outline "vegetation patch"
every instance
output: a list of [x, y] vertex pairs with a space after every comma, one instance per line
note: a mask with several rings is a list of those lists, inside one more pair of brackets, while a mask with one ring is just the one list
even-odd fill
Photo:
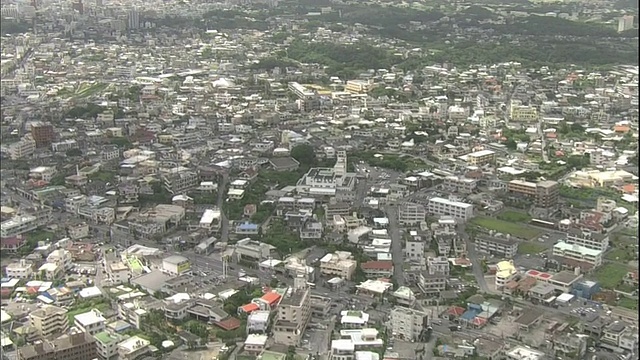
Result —
[[509, 222], [528, 223], [531, 219], [531, 218], [528, 214], [521, 212], [509, 210], [508, 210], [501, 212], [498, 216], [497, 215], [498, 219]]
[[544, 246], [533, 242], [521, 242], [518, 246], [518, 254], [538, 254], [543, 252], [547, 249]]
[[504, 234], [509, 234], [516, 237], [529, 240], [535, 238], [541, 234], [541, 231], [525, 226], [527, 225], [513, 223], [495, 218], [480, 216], [471, 220], [471, 223], [478, 226]]
[[622, 280], [628, 271], [628, 267], [624, 265], [615, 263], [609, 263], [602, 266], [595, 271], [594, 276], [595, 278], [603, 288], [610, 289], [615, 289], [622, 281]]

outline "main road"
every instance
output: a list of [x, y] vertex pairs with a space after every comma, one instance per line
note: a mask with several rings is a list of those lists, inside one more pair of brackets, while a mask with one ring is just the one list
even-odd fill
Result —
[[384, 209], [388, 219], [388, 229], [392, 244], [391, 242], [392, 259], [394, 267], [394, 273], [393, 277], [399, 286], [403, 286], [405, 282], [404, 271], [404, 254], [402, 244], [402, 239], [398, 219], [398, 212], [396, 206], [386, 205]]

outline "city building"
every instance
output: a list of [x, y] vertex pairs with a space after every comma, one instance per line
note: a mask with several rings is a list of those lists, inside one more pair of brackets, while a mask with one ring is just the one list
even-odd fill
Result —
[[29, 215], [21, 215], [2, 222], [0, 225], [0, 236], [3, 238], [7, 238], [16, 236], [28, 232], [37, 228], [38, 226], [38, 220], [35, 216]]
[[429, 321], [429, 317], [425, 312], [400, 306], [396, 306], [391, 310], [389, 322], [393, 337], [406, 341], [420, 341], [421, 337], [428, 329], [430, 323]]
[[14, 279], [18, 279], [25, 280], [30, 279], [34, 272], [34, 264], [24, 259], [20, 259], [19, 261], [8, 264], [5, 269], [5, 274], [7, 278]]
[[163, 270], [166, 273], [173, 276], [177, 276], [191, 272], [191, 264], [190, 260], [185, 257], [177, 255], [173, 255], [166, 258], [164, 258], [162, 262]]
[[36, 148], [46, 148], [50, 147], [54, 140], [56, 135], [54, 130], [53, 125], [46, 123], [36, 123], [31, 125], [31, 133], [32, 137], [35, 142]]
[[603, 252], [598, 250], [591, 249], [580, 245], [567, 243], [561, 241], [553, 246], [553, 256], [575, 260], [589, 264], [595, 268], [601, 265], [603, 260]]
[[310, 298], [310, 290], [304, 277], [296, 277], [294, 280], [294, 285], [289, 295], [283, 298], [277, 309], [276, 320], [273, 326], [273, 338], [276, 343], [289, 346], [298, 346], [306, 329], [311, 317]]
[[142, 356], [151, 352], [150, 343], [149, 341], [138, 336], [133, 336], [117, 344], [117, 351], [118, 355], [121, 360], [134, 360]]
[[509, 238], [505, 238], [482, 236], [478, 236], [475, 240], [475, 245], [478, 252], [489, 254], [505, 258], [510, 259], [516, 256], [518, 249], [518, 241]]
[[98, 355], [102, 360], [111, 360], [117, 358], [118, 354], [117, 349], [117, 344], [122, 340], [122, 336], [112, 333], [104, 331], [94, 335], [95, 342]]
[[609, 247], [609, 238], [608, 234], [598, 233], [585, 228], [571, 228], [567, 230], [566, 239], [564, 240], [567, 244], [576, 245], [599, 251], [606, 251]]
[[473, 217], [473, 206], [474, 205], [457, 201], [453, 201], [442, 198], [437, 197], [429, 199], [427, 207], [427, 213], [432, 215], [445, 216], [450, 216], [456, 219], [467, 221]]
[[627, 31], [633, 29], [634, 17], [633, 15], [624, 15], [618, 19], [618, 32], [622, 32]]
[[39, 337], [44, 338], [49, 338], [57, 334], [61, 334], [67, 331], [69, 327], [69, 322], [66, 309], [50, 305], [47, 305], [29, 313], [29, 325], [34, 328]]
[[79, 329], [91, 335], [95, 335], [106, 330], [106, 320], [100, 311], [96, 309], [89, 310], [90, 311], [76, 315], [74, 319], [74, 325]]
[[76, 331], [62, 336], [52, 341], [46, 340], [40, 341], [33, 344], [19, 347], [17, 353], [17, 360], [82, 360], [95, 359], [98, 357], [97, 348], [94, 338], [88, 334], [80, 331]]
[[512, 260], [508, 261], [501, 261], [496, 264], [495, 285], [497, 290], [502, 290], [506, 284], [515, 278], [518, 272]]
[[338, 251], [332, 254], [327, 254], [320, 259], [320, 273], [325, 276], [338, 277], [350, 281], [357, 267], [357, 261], [352, 256], [350, 252]]
[[399, 207], [398, 212], [398, 220], [401, 226], [415, 226], [425, 221], [427, 213], [426, 209], [422, 205], [418, 204], [408, 203], [404, 203]]
[[540, 181], [535, 183], [516, 179], [517, 180], [512, 180], [507, 183], [507, 190], [510, 194], [532, 200], [537, 207], [544, 208], [553, 208], [557, 207], [558, 203], [560, 185], [558, 182], [549, 180]]
[[460, 159], [466, 162], [470, 166], [481, 166], [494, 163], [495, 161], [496, 153], [492, 150], [482, 150], [475, 152], [471, 153], [461, 156]]

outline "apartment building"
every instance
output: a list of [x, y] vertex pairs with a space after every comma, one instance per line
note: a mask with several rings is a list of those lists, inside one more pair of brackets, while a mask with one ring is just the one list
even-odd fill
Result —
[[105, 331], [95, 334], [94, 336], [96, 347], [97, 352], [100, 359], [107, 360], [111, 360], [117, 358], [118, 355], [117, 350], [117, 346], [119, 342], [123, 339], [123, 336]]
[[386, 278], [390, 278], [393, 274], [394, 269], [393, 262], [389, 260], [383, 261], [369, 261], [361, 264], [361, 268], [365, 274], [367, 278], [373, 279]]
[[294, 285], [291, 293], [288, 297], [283, 298], [277, 309], [276, 321], [273, 326], [273, 337], [276, 343], [289, 346], [298, 346], [306, 329], [311, 317], [310, 296], [310, 290], [307, 285], [307, 280], [303, 277], [298, 277], [294, 279]]
[[463, 221], [467, 221], [473, 217], [473, 205], [461, 202], [448, 200], [443, 198], [436, 197], [430, 199], [427, 206], [427, 213], [429, 214], [441, 216], [449, 216]]
[[30, 262], [24, 259], [20, 259], [19, 261], [8, 264], [5, 269], [5, 273], [7, 278], [13, 279], [17, 279], [26, 280], [31, 278], [34, 273], [34, 265]]
[[475, 240], [475, 245], [478, 252], [489, 254], [509, 259], [513, 258], [517, 254], [518, 246], [518, 242], [512, 239], [494, 237], [482, 236], [478, 236]]
[[[340, 339], [332, 340], [331, 344], [331, 348], [329, 356], [329, 360], [352, 360], [364, 358], [368, 360], [372, 358], [369, 351], [365, 350], [372, 350], [376, 348], [380, 348], [384, 345], [384, 341], [378, 338], [378, 330], [371, 328], [366, 328], [364, 329], [348, 329], [340, 331]], [[361, 357], [357, 355], [362, 354]]]
[[441, 185], [443, 190], [448, 191], [455, 193], [466, 194], [470, 194], [477, 189], [478, 181], [475, 179], [471, 179], [463, 177], [451, 176], [447, 176]]
[[267, 310], [257, 310], [250, 313], [247, 318], [247, 323], [246, 328], [248, 334], [255, 333], [264, 333], [268, 330], [270, 316], [271, 312]]
[[79, 329], [93, 336], [101, 332], [105, 331], [106, 327], [106, 320], [100, 311], [96, 309], [89, 310], [90, 311], [76, 315], [74, 319], [74, 325]]
[[608, 234], [603, 234], [594, 232], [587, 229], [571, 228], [567, 230], [565, 242], [572, 245], [577, 245], [585, 247], [589, 249], [598, 250], [603, 252], [607, 250], [609, 246], [609, 238]]
[[426, 219], [427, 211], [422, 205], [418, 204], [408, 203], [404, 203], [399, 207], [398, 214], [398, 220], [401, 226], [417, 226]]
[[50, 253], [47, 257], [46, 261], [51, 264], [55, 264], [61, 267], [65, 271], [69, 271], [74, 267], [73, 256], [68, 250], [62, 249], [56, 249]]
[[42, 148], [51, 146], [56, 135], [54, 129], [53, 125], [46, 123], [35, 123], [31, 125], [31, 134], [36, 144], [36, 148]]
[[340, 316], [341, 316], [340, 323], [342, 328], [347, 329], [361, 329], [367, 327], [369, 321], [370, 315], [362, 311], [344, 310], [346, 311], [341, 311]]
[[12, 160], [17, 160], [25, 158], [30, 156], [34, 154], [36, 147], [36, 142], [29, 136], [25, 136], [19, 141], [9, 145], [8, 149], [9, 155]]
[[428, 271], [432, 274], [438, 274], [448, 276], [450, 273], [450, 264], [446, 256], [440, 256], [438, 257], [431, 257], [427, 258], [427, 267]]
[[413, 236], [405, 242], [405, 246], [404, 253], [405, 259], [410, 260], [414, 260], [418, 261], [424, 259], [424, 255], [426, 250], [426, 241], [419, 236]]
[[601, 265], [603, 261], [603, 252], [598, 250], [591, 249], [580, 245], [574, 244], [570, 244], [566, 242], [559, 242], [553, 246], [553, 256], [584, 262], [593, 266], [593, 267], [597, 267]]
[[510, 105], [509, 110], [509, 116], [512, 121], [521, 122], [532, 122], [537, 121], [538, 117], [538, 113], [537, 108], [531, 106], [527, 106], [523, 105], [519, 100], [513, 100]]
[[429, 327], [429, 318], [427, 314], [422, 311], [404, 307], [397, 306], [391, 310], [389, 323], [394, 337], [406, 341], [419, 341], [421, 336]]
[[325, 276], [338, 277], [350, 281], [357, 267], [357, 261], [352, 256], [350, 252], [337, 251], [336, 253], [326, 255], [320, 259], [320, 273]]
[[429, 270], [419, 273], [418, 280], [417, 284], [419, 289], [426, 295], [438, 295], [442, 291], [446, 289], [447, 280], [448, 276], [436, 273], [431, 272]]
[[35, 216], [29, 215], [23, 215], [21, 216], [17, 216], [1, 223], [0, 224], [0, 236], [3, 238], [13, 237], [28, 232], [37, 228], [38, 226], [38, 220]]
[[375, 85], [371, 82], [363, 80], [348, 80], [345, 86], [344, 91], [354, 94], [364, 94], [372, 90]]
[[235, 254], [239, 260], [258, 261], [269, 259], [275, 251], [275, 247], [271, 245], [253, 240], [248, 238], [237, 241], [235, 248]]
[[604, 328], [600, 342], [600, 346], [615, 351], [620, 351], [618, 350], [634, 352], [637, 351], [638, 343], [638, 331], [622, 321], [615, 321]]
[[45, 306], [29, 313], [29, 325], [34, 328], [38, 336], [42, 338], [47, 338], [57, 334], [63, 333], [67, 331], [69, 326], [67, 314], [67, 310], [56, 306]]
[[150, 343], [149, 341], [138, 336], [133, 336], [121, 342], [117, 346], [117, 352], [120, 360], [133, 360], [151, 352]]
[[495, 162], [496, 154], [493, 150], [481, 150], [461, 156], [460, 159], [466, 162], [470, 166], [475, 166], [480, 167], [484, 165], [491, 164]]
[[540, 181], [535, 183], [516, 179], [517, 180], [512, 180], [507, 183], [507, 190], [510, 194], [523, 197], [532, 200], [536, 206], [543, 208], [555, 208], [558, 204], [560, 185], [558, 182], [549, 180]]
[[17, 355], [17, 360], [86, 360], [98, 358], [97, 348], [94, 338], [88, 334], [80, 331], [66, 334], [52, 341], [46, 340], [29, 345], [23, 346], [18, 348]]
[[167, 174], [162, 176], [163, 184], [166, 190], [170, 193], [175, 195], [180, 194], [184, 194], [193, 189], [199, 187], [200, 181], [198, 173], [194, 171], [179, 171], [181, 172]]

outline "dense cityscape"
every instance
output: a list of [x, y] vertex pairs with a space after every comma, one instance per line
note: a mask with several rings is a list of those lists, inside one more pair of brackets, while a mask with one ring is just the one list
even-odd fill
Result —
[[1, 7], [0, 241], [2, 274], [0, 282], [0, 346], [3, 360], [412, 360], [443, 359], [504, 360], [639, 360], [638, 195], [638, 2], [633, 0], [563, 1], [496, 0], [466, 1], [234, 0], [212, 1], [3, 0]]

